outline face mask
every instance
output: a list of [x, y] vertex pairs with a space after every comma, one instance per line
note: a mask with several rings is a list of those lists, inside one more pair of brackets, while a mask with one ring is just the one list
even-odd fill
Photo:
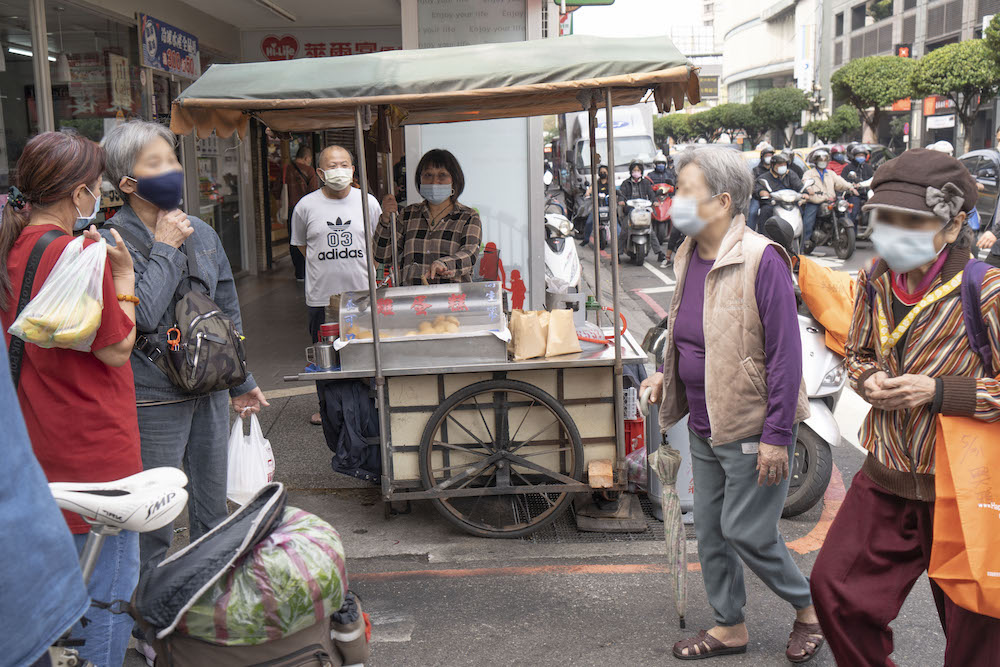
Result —
[[836, 154], [833, 156], [833, 160], [839, 162], [837, 163], [842, 163], [846, 162], [846, 158], [847, 157], [842, 154]]
[[772, 156], [765, 156], [763, 159], [763, 163], [766, 165], [770, 165], [772, 161]]
[[828, 161], [820, 161], [822, 162], [817, 162], [816, 165], [817, 169], [822, 170], [826, 169], [828, 165]]
[[320, 170], [323, 174], [324, 183], [336, 191], [341, 191], [350, 186], [354, 172], [353, 168], [332, 168], [325, 170]]
[[671, 218], [676, 228], [686, 236], [696, 236], [707, 226], [707, 221], [700, 217], [698, 213], [698, 207], [699, 203], [695, 198], [680, 196], [674, 197], [671, 209]]
[[182, 171], [171, 171], [157, 176], [138, 179], [127, 177], [137, 183], [136, 193], [139, 197], [161, 210], [168, 211], [178, 208], [182, 200], [184, 176]]
[[666, 171], [666, 164], [656, 164], [655, 166], [655, 170], [660, 173], [662, 173]]
[[637, 182], [641, 179], [642, 175], [641, 173], [633, 172], [631, 175], [632, 179]]
[[941, 252], [935, 249], [934, 239], [937, 232], [909, 230], [873, 220], [874, 228], [871, 237], [876, 253], [884, 259], [892, 271], [898, 274], [903, 274], [934, 261]]
[[858, 155], [860, 156], [856, 156], [855, 160], [860, 164], [861, 164], [865, 163], [867, 158], [863, 155]]
[[95, 200], [93, 212], [89, 216], [85, 215], [76, 207], [79, 216], [74, 224], [74, 231], [78, 231], [85, 230], [96, 217], [100, 209], [100, 198], [95, 195], [90, 191], [89, 187], [85, 186], [87, 191]]
[[776, 171], [778, 175], [782, 175], [786, 174], [788, 170], [787, 166], [782, 165], [776, 167]]
[[606, 181], [608, 177], [608, 174], [607, 173], [603, 173], [599, 174], [600, 181]]
[[452, 194], [452, 184], [421, 184], [419, 188], [420, 195], [432, 204], [440, 204], [447, 200]]

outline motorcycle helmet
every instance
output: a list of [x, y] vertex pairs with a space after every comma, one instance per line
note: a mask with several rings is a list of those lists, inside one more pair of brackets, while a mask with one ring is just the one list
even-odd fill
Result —
[[835, 144], [831, 148], [832, 159], [840, 163], [846, 163], [848, 159], [845, 147], [840, 144]]
[[758, 145], [758, 149], [761, 161], [764, 165], [769, 167], [774, 153], [774, 148], [768, 142], [762, 142]]
[[937, 142], [931, 146], [932, 149], [946, 154], [950, 156], [954, 156], [954, 149], [953, 145], [949, 142], [945, 140], [942, 140]]
[[851, 149], [851, 153], [852, 157], [860, 155], [865, 155], [869, 152], [866, 146], [862, 144], [857, 144]]
[[812, 153], [810, 157], [810, 161], [813, 165], [818, 166], [818, 163], [824, 163], [828, 164], [830, 160], [830, 153], [825, 149], [819, 149]]
[[654, 167], [657, 172], [665, 172], [667, 167], [667, 159], [665, 155], [661, 151], [656, 154], [653, 161], [654, 163]]
[[787, 164], [791, 162], [789, 155], [782, 151], [774, 155], [772, 159], [772, 166], [776, 164]]

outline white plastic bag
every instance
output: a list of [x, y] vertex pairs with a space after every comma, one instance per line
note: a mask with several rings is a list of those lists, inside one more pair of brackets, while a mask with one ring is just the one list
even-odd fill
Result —
[[228, 454], [227, 497], [238, 504], [244, 504], [264, 486], [273, 479], [274, 465], [273, 453], [269, 441], [265, 439], [256, 414], [251, 414], [250, 435], [244, 435], [243, 419], [240, 415], [233, 425], [229, 441]]
[[9, 328], [7, 333], [44, 348], [55, 347], [89, 352], [102, 321], [104, 272], [108, 246], [104, 239], [83, 248], [84, 237], [79, 237], [68, 244], [42, 286]]

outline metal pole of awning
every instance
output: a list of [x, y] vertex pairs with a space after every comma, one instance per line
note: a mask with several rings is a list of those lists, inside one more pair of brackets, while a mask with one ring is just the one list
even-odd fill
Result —
[[[379, 107], [378, 126], [378, 132], [386, 135], [380, 143], [386, 149], [383, 153], [384, 157], [385, 175], [387, 186], [387, 194], [394, 197], [395, 191], [394, 170], [392, 148], [392, 132], [388, 107]], [[400, 268], [398, 258], [397, 225], [397, 212], [390, 215], [391, 261], [390, 273], [393, 286], [400, 286]]]
[[385, 380], [382, 367], [379, 327], [377, 319], [377, 304], [376, 281], [372, 235], [372, 223], [368, 203], [368, 184], [362, 115], [362, 107], [355, 107], [355, 132], [357, 167], [361, 192], [362, 212], [366, 250], [369, 294], [370, 299], [369, 308], [371, 314], [373, 350], [375, 369], [376, 396], [379, 427], [379, 434], [382, 468], [381, 482], [383, 497], [388, 499], [391, 491], [389, 470], [391, 466], [391, 456], [388, 450], [387, 435], [385, 392]]
[[[619, 283], [617, 217], [617, 199], [612, 197], [612, 205], [610, 206], [612, 290], [613, 308], [613, 320], [615, 355], [614, 368], [614, 391], [613, 395], [615, 411], [617, 462], [622, 461], [625, 456], [623, 388], [623, 369], [621, 348], [620, 323]], [[609, 171], [615, 163], [613, 128], [613, 110], [612, 89], [608, 87], [605, 91], [605, 103], [607, 134], [607, 146]], [[609, 191], [614, 192], [610, 185]]]
[[[602, 290], [600, 276], [601, 271], [600, 242], [601, 236], [598, 197], [598, 172], [596, 140], [596, 120], [597, 108], [595, 91], [588, 113], [591, 173], [591, 212], [593, 223], [593, 245], [595, 285], [595, 298], [599, 307], [602, 301]], [[595, 323], [600, 327], [601, 309], [595, 311]], [[612, 180], [609, 176], [609, 193], [613, 192]], [[609, 168], [609, 174], [614, 173]]]

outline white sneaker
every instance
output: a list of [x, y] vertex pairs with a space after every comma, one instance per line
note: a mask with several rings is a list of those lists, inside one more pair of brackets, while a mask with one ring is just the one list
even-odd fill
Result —
[[135, 649], [140, 655], [144, 657], [146, 662], [149, 667], [154, 667], [156, 657], [156, 653], [152, 646], [143, 639], [137, 639]]

